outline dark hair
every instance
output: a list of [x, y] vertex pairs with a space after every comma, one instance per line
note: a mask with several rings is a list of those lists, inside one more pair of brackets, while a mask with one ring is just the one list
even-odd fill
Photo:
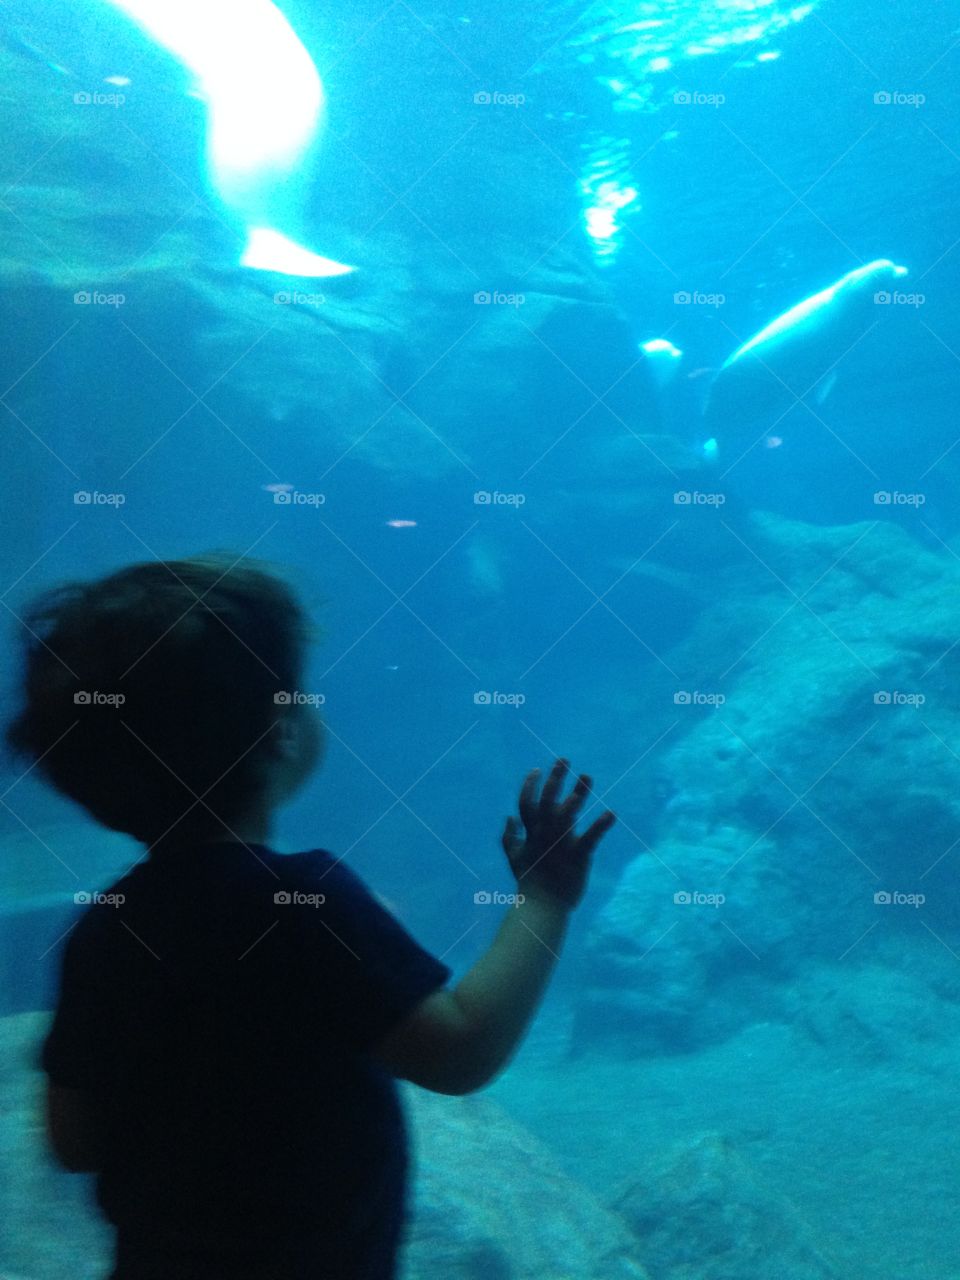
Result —
[[282, 711], [274, 695], [297, 688], [307, 642], [314, 635], [294, 592], [266, 566], [225, 554], [210, 554], [184, 560], [136, 564], [93, 582], [68, 584], [45, 593], [30, 606], [26, 616], [25, 705], [6, 732], [6, 742], [17, 756], [33, 762], [44, 778], [107, 826], [151, 843], [175, 827], [179, 835], [212, 828], [238, 814], [263, 786], [264, 743]]

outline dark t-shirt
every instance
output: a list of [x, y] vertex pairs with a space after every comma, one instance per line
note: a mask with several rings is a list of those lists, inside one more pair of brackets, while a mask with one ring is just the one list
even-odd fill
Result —
[[219, 843], [168, 851], [137, 865], [84, 914], [65, 947], [60, 1003], [42, 1053], [42, 1066], [54, 1083], [91, 1093], [102, 1110], [106, 1155], [98, 1180], [98, 1200], [119, 1231], [120, 1274], [139, 1275], [136, 1260], [178, 1250], [205, 1253], [207, 1275], [221, 1256], [228, 1274], [263, 1258], [263, 1276], [382, 1280], [392, 1276], [403, 1216], [408, 1147], [396, 1084], [368, 1053], [391, 1027], [448, 980], [451, 970], [423, 950], [352, 872], [324, 851], [281, 856], [262, 846]]

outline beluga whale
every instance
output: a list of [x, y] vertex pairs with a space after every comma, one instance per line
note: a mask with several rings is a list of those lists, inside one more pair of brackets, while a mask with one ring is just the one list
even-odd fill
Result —
[[[857, 268], [784, 312], [737, 349], [720, 368], [710, 388], [705, 411], [705, 434], [709, 447], [722, 465], [731, 466], [756, 446], [777, 449], [789, 438], [784, 422], [797, 406], [807, 406], [815, 413], [824, 404], [842, 373], [845, 360], [884, 314], [884, 304], [890, 302], [895, 283], [909, 272], [889, 259], [877, 259]], [[803, 418], [790, 417], [791, 428]]]
[[309, 156], [319, 137], [325, 103], [322, 81], [312, 59], [283, 12], [268, 0], [110, 0], [109, 4], [126, 15], [157, 44], [172, 54], [195, 78], [196, 94], [207, 107], [206, 149], [208, 181], [230, 215], [241, 224], [245, 240], [238, 265], [282, 274], [315, 278], [340, 276], [354, 268], [315, 252], [300, 241], [298, 224], [303, 210]]

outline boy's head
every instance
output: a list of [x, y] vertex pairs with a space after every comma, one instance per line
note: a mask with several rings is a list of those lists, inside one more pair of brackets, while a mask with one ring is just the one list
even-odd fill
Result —
[[315, 711], [276, 698], [299, 687], [311, 628], [291, 589], [263, 567], [213, 554], [186, 560], [137, 564], [93, 582], [71, 584], [46, 593], [29, 609], [23, 708], [7, 731], [7, 743], [60, 791], [82, 805], [100, 822], [152, 845], [161, 839], [224, 838], [252, 812], [268, 810], [285, 800], [307, 776], [319, 756], [320, 730]]

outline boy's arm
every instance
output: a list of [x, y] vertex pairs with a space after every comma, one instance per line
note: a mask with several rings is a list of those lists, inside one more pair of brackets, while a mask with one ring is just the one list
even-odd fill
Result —
[[557, 799], [568, 764], [561, 759], [552, 770], [539, 801], [536, 797], [537, 770], [526, 777], [520, 797], [520, 812], [527, 839], [519, 840], [517, 820], [508, 818], [502, 842], [525, 901], [509, 909], [492, 945], [453, 991], [442, 991], [427, 998], [377, 1046], [375, 1057], [392, 1073], [439, 1093], [464, 1094], [484, 1086], [507, 1064], [519, 1044], [539, 1004], [563, 942], [570, 911], [578, 904], [585, 890], [592, 851], [614, 820], [613, 813], [605, 813], [580, 837], [573, 833], [576, 815], [590, 788], [590, 779], [581, 775], [566, 802]]
[[538, 1006], [562, 945], [570, 908], [545, 896], [528, 895], [520, 905], [510, 908], [490, 948], [452, 991], [443, 990], [428, 997], [380, 1043], [374, 1055], [394, 1075], [439, 1093], [464, 1094], [484, 1086], [505, 1067], [518, 1046]]
[[102, 1157], [98, 1139], [98, 1128], [93, 1100], [86, 1092], [57, 1085], [48, 1080], [46, 1099], [46, 1123], [48, 1139], [60, 1163], [71, 1172], [94, 1172], [100, 1170]]

